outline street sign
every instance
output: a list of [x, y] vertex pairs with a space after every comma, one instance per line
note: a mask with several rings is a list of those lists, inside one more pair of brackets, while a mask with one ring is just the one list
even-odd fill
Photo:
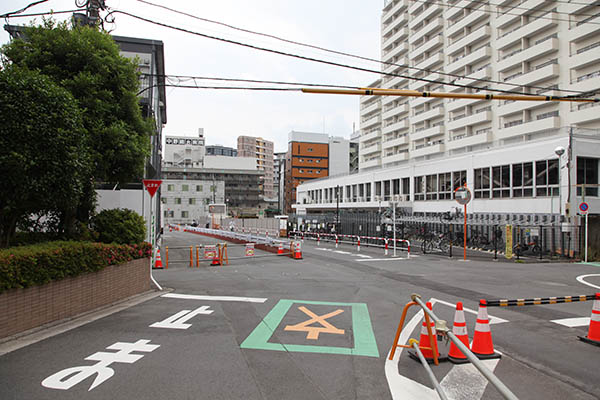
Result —
[[586, 215], [587, 214], [589, 210], [589, 206], [586, 202], [582, 202], [579, 206], [579, 209], [582, 215]]
[[469, 203], [472, 197], [471, 194], [470, 190], [466, 187], [460, 187], [456, 189], [455, 190], [455, 198], [457, 202], [461, 205], [465, 205]]
[[162, 180], [143, 180], [143, 183], [146, 189], [149, 193], [152, 198], [160, 186], [162, 182]]

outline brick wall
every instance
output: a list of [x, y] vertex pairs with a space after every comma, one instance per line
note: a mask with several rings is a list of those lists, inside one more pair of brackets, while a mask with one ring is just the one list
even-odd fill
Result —
[[109, 266], [100, 271], [52, 282], [41, 286], [37, 286], [24, 289], [11, 289], [0, 294], [0, 338], [12, 335], [52, 322], [77, 315], [118, 301], [131, 296], [150, 290], [149, 259], [145, 258], [132, 261], [124, 264]]

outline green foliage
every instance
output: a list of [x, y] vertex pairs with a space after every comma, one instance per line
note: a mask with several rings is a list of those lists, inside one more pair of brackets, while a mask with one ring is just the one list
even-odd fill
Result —
[[147, 243], [128, 245], [107, 244], [84, 242], [45, 242], [47, 243], [0, 250], [0, 293], [6, 290], [16, 288], [24, 288], [79, 275], [90, 272], [98, 271], [110, 265], [119, 264], [136, 259], [148, 257], [151, 255], [151, 245]]
[[81, 114], [72, 95], [66, 90], [60, 87], [47, 77], [35, 71], [13, 65], [0, 70], [0, 151], [0, 175], [2, 179], [2, 190], [0, 190], [0, 246], [6, 246], [15, 229], [18, 220], [32, 213], [43, 213], [53, 210], [75, 210], [91, 172], [91, 160], [89, 156], [87, 137], [83, 128]]
[[92, 220], [92, 224], [93, 230], [97, 233], [99, 241], [105, 243], [117, 243], [126, 244], [137, 243], [143, 241], [145, 236], [145, 222], [142, 216], [131, 210], [127, 209], [112, 209], [108, 210], [104, 210], [97, 215]]
[[87, 26], [69, 29], [65, 23], [56, 24], [46, 19], [41, 27], [30, 27], [26, 29], [26, 40], [15, 40], [3, 47], [2, 52], [8, 61], [16, 65], [39, 71], [61, 86], [67, 89], [75, 98], [82, 113], [84, 126], [89, 135], [94, 165], [93, 177], [97, 181], [126, 183], [142, 177], [145, 157], [149, 154], [150, 145], [149, 137], [152, 133], [152, 125], [142, 118], [137, 96], [139, 82], [135, 64], [127, 58], [120, 56], [118, 47], [110, 35]]

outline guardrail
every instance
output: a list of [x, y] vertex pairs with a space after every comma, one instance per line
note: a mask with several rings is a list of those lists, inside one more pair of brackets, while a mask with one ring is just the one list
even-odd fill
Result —
[[[389, 255], [390, 246], [394, 252], [393, 256], [396, 257], [396, 250], [405, 251], [407, 252], [407, 258], [410, 258], [411, 244], [409, 240], [405, 239], [396, 239], [394, 243], [394, 238], [387, 238], [367, 236], [353, 235], [335, 234], [295, 231], [291, 231], [289, 234], [294, 236], [296, 240], [299, 236], [302, 241], [306, 238], [317, 241], [317, 245], [320, 245], [321, 240], [331, 242], [335, 241], [336, 249], [340, 243], [347, 244], [356, 245], [359, 252], [361, 245], [367, 247], [376, 247], [384, 249], [384, 254]], [[400, 247], [395, 246], [399, 243], [404, 245]]]

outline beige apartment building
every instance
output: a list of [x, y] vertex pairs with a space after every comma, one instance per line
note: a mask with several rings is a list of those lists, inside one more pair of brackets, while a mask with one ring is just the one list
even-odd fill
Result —
[[274, 178], [274, 146], [273, 142], [264, 139], [260, 137], [240, 136], [238, 138], [238, 157], [252, 157], [257, 159], [256, 164], [257, 170], [264, 171], [264, 180], [262, 183], [262, 187], [265, 201], [277, 202], [277, 196], [275, 192], [273, 180]]

